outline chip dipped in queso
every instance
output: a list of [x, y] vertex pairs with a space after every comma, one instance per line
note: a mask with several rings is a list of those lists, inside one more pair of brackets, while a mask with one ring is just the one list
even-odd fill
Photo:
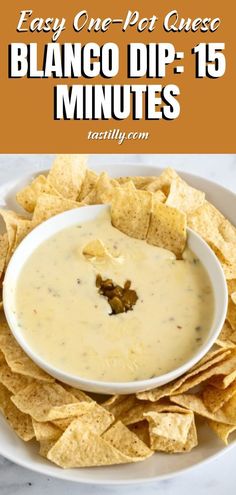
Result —
[[59, 370], [89, 379], [119, 382], [145, 379], [163, 374], [181, 365], [194, 354], [207, 336], [212, 321], [214, 301], [210, 280], [202, 264], [186, 246], [181, 259], [177, 259], [171, 251], [149, 244], [143, 240], [131, 238], [112, 225], [109, 209], [94, 219], [62, 230], [43, 242], [33, 253], [22, 268], [16, 291], [16, 314], [23, 334], [34, 351], [42, 358]]

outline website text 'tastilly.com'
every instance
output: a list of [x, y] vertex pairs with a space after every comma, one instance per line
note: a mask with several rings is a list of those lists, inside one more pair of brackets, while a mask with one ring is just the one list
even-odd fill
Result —
[[137, 132], [139, 131], [132, 132], [134, 131], [128, 132], [122, 131], [119, 129], [109, 129], [111, 130], [95, 132], [97, 131], [88, 131], [88, 140], [112, 140], [116, 142], [120, 145], [124, 143], [124, 141], [129, 140], [147, 140], [149, 137], [149, 132]]

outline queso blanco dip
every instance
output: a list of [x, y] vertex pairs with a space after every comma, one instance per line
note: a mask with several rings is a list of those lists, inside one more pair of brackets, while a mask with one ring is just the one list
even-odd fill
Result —
[[[181, 260], [176, 260], [175, 255], [168, 251], [127, 236], [111, 225], [110, 215], [107, 211], [93, 220], [64, 229], [41, 244], [23, 266], [17, 286], [16, 295], [16, 314], [23, 334], [31, 347], [39, 356], [58, 369], [68, 373], [91, 379], [106, 381], [128, 381], [145, 379], [165, 373], [181, 365], [194, 354], [207, 336], [212, 321], [214, 305], [212, 288], [207, 274], [201, 263], [187, 247]], [[108, 278], [123, 287], [127, 280], [131, 281], [131, 289], [135, 290], [138, 298], [131, 311], [111, 315], [111, 308], [106, 297], [100, 294], [95, 282], [98, 274], [104, 279]], [[99, 240], [105, 248], [104, 253], [98, 256], [87, 256], [85, 247], [95, 240]]]

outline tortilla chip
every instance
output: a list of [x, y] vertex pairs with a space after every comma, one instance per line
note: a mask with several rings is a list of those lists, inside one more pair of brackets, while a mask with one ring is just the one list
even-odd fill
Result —
[[82, 206], [81, 203], [77, 203], [76, 201], [49, 194], [43, 193], [38, 197], [33, 216], [32, 221], [35, 226], [60, 213]]
[[38, 443], [40, 444], [39, 455], [45, 458], [47, 458], [47, 455], [51, 448], [55, 445], [56, 441], [54, 440], [42, 440]]
[[170, 453], [178, 453], [189, 452], [198, 445], [197, 433], [195, 423], [193, 418], [185, 443], [175, 440], [159, 436], [153, 434], [152, 428], [150, 426], [151, 448], [156, 451], [160, 451]]
[[0, 349], [4, 355], [6, 361], [8, 365], [12, 372], [16, 373], [47, 382], [52, 382], [55, 380], [41, 369], [28, 357], [17, 343], [12, 335], [9, 331], [7, 325], [4, 327], [1, 322], [0, 339]]
[[102, 402], [102, 406], [110, 412], [117, 419], [122, 417], [123, 418], [129, 410], [135, 406], [138, 402], [135, 395], [115, 395], [103, 403]]
[[159, 190], [153, 193], [153, 201], [158, 202], [162, 202], [163, 204], [166, 200], [166, 197], [164, 193], [160, 190]]
[[236, 426], [229, 425], [221, 423], [219, 423], [215, 421], [210, 420], [209, 419], [208, 424], [210, 427], [223, 442], [227, 445], [228, 445], [228, 438], [230, 434], [236, 430]]
[[[1, 311], [0, 314], [0, 339], [2, 335], [3, 336], [11, 334], [10, 333], [9, 327], [6, 319], [4, 311]], [[0, 350], [1, 352], [1, 348]]]
[[[110, 425], [114, 422], [114, 418], [113, 414], [108, 411], [95, 402], [91, 401], [93, 402], [93, 407], [87, 412], [80, 417], [80, 421], [90, 430], [94, 433], [100, 435], [109, 428]], [[68, 418], [64, 419], [60, 419], [53, 421], [53, 424], [60, 428], [63, 432], [68, 427], [74, 418]]]
[[121, 188], [124, 187], [124, 189], [128, 188], [130, 189], [134, 189], [135, 191], [135, 188], [132, 181], [131, 181], [124, 186], [121, 186], [119, 184], [115, 179], [109, 177], [107, 173], [103, 172], [99, 176], [95, 186], [96, 197], [96, 201], [100, 204], [104, 204], [111, 203], [112, 201], [113, 196], [116, 190]]
[[220, 349], [216, 349], [214, 345], [203, 357], [199, 362], [191, 368], [190, 372], [197, 370], [199, 370], [199, 367], [201, 367], [207, 363], [208, 363], [208, 366], [219, 362], [225, 360], [225, 358], [231, 356], [231, 350]]
[[119, 177], [115, 179], [118, 183], [122, 186], [126, 184], [131, 181], [132, 181], [136, 189], [145, 189], [146, 187], [157, 179], [157, 176], [125, 176], [123, 177]]
[[132, 237], [139, 239], [146, 239], [147, 235], [152, 207], [152, 194], [148, 192], [133, 189], [129, 187], [128, 188], [118, 189], [115, 190], [112, 200], [111, 213], [111, 219], [113, 226], [122, 232]]
[[149, 428], [151, 448], [157, 451], [162, 451], [171, 453], [174, 452], [180, 452], [189, 451], [197, 445], [197, 438], [193, 412], [184, 413], [166, 413], [150, 412], [145, 415], [149, 422]]
[[39, 422], [35, 420], [32, 420], [33, 427], [35, 435], [37, 441], [41, 442], [42, 441], [46, 441], [52, 440], [56, 441], [62, 434], [62, 433], [61, 429], [54, 425], [53, 423], [49, 422]]
[[172, 251], [179, 258], [180, 258], [185, 247], [187, 238], [186, 229], [186, 218], [185, 214], [176, 209], [159, 202], [154, 202], [153, 209], [147, 235], [147, 243]]
[[231, 344], [236, 345], [236, 332], [230, 325], [226, 320], [218, 338], [221, 341]]
[[233, 279], [227, 280], [227, 282], [228, 294], [230, 295], [236, 291], [236, 280], [235, 278]]
[[[195, 420], [193, 416], [193, 420], [187, 436], [186, 442], [183, 446], [181, 451], [185, 452], [189, 452], [195, 447], [198, 445], [198, 440], [196, 427], [195, 422]], [[181, 447], [179, 446], [178, 447], [180, 452]], [[177, 446], [176, 447], [177, 449]]]
[[3, 233], [5, 234], [0, 235], [0, 278], [5, 268], [7, 256], [9, 245], [8, 241], [8, 237], [7, 233]]
[[214, 376], [213, 377], [209, 379], [209, 384], [214, 386], [216, 388], [222, 390], [227, 388], [228, 387], [233, 383], [236, 378], [236, 372], [234, 368], [233, 371], [228, 374], [224, 375]]
[[[161, 189], [161, 184], [160, 179], [161, 178], [157, 177], [153, 180], [145, 183], [144, 184], [142, 188], [142, 189], [146, 191], [151, 192], [156, 195], [156, 194], [160, 192], [165, 195], [163, 191]], [[166, 199], [166, 196], [165, 197]]]
[[145, 413], [145, 416], [150, 422], [152, 426], [152, 435], [159, 436], [173, 440], [179, 441], [184, 444], [186, 442], [188, 434], [193, 418], [193, 413], [183, 414], [179, 413], [165, 412], [166, 413], [150, 411], [149, 413]]
[[231, 294], [231, 298], [234, 304], [236, 305], [236, 291]]
[[20, 220], [17, 226], [16, 231], [15, 242], [13, 247], [13, 251], [14, 251], [23, 239], [25, 237], [29, 234], [34, 227], [34, 225], [32, 221], [27, 219], [23, 219], [21, 220]]
[[159, 411], [160, 406], [161, 405], [157, 404], [154, 405], [149, 402], [148, 403], [144, 403], [137, 400], [136, 399], [136, 403], [131, 407], [127, 409], [121, 410], [115, 417], [122, 421], [123, 425], [130, 426], [139, 423], [145, 420], [144, 414], [145, 412], [149, 412], [152, 407], [156, 408], [157, 407]]
[[183, 394], [181, 395], [171, 396], [170, 399], [174, 403], [184, 407], [189, 410], [203, 417], [222, 423], [231, 424], [235, 424], [235, 420], [231, 420], [228, 415], [223, 410], [219, 410], [214, 413], [208, 410], [203, 401], [201, 396], [196, 394]]
[[86, 172], [84, 180], [83, 180], [79, 194], [77, 198], [77, 201], [81, 202], [83, 201], [85, 197], [89, 196], [89, 195], [93, 189], [97, 181], [98, 177], [98, 175], [93, 171], [89, 169], [87, 169]]
[[[75, 419], [47, 454], [47, 458], [58, 465], [64, 468], [81, 467], [86, 467], [118, 464], [137, 461], [147, 457], [147, 452], [144, 457], [139, 457], [131, 458], [118, 450], [108, 441], [104, 438], [92, 432], [79, 419]], [[149, 450], [148, 455], [153, 454]]]
[[[236, 280], [235, 278], [233, 279], [227, 280], [228, 293], [230, 297], [229, 305], [231, 307], [227, 309], [229, 313], [231, 319], [232, 317], [233, 325], [230, 326], [232, 327], [236, 325], [236, 318], [234, 310], [235, 308], [236, 310]], [[232, 304], [233, 302], [234, 306], [232, 306]]]
[[[197, 209], [193, 214], [188, 216], [188, 221], [190, 220], [192, 225], [197, 227], [197, 231], [200, 230], [204, 234], [209, 233], [210, 235], [213, 228], [217, 230], [225, 218], [221, 212], [209, 202], [205, 201], [202, 206]], [[209, 221], [212, 225], [206, 225]]]
[[223, 361], [228, 357], [232, 355], [230, 350], [219, 349], [221, 350], [214, 351], [207, 354], [196, 366], [176, 380], [168, 384], [151, 390], [138, 393], [137, 394], [138, 399], [144, 400], [148, 400], [154, 402], [164, 397], [166, 397], [179, 392], [180, 386], [183, 391], [183, 386], [187, 390], [197, 385], [203, 381], [209, 378], [208, 370], [211, 369], [211, 373], [214, 372], [214, 366], [218, 366], [219, 362]]
[[104, 258], [105, 256], [109, 256], [109, 253], [102, 241], [101, 242], [98, 238], [87, 243], [83, 248], [82, 254], [85, 256], [91, 257], [95, 257]]
[[4, 213], [1, 213], [6, 225], [7, 232], [1, 235], [0, 236], [0, 278], [11, 256], [18, 245], [25, 236], [32, 230], [33, 226], [31, 220], [16, 215], [9, 211], [5, 210]]
[[225, 234], [225, 230], [228, 222], [220, 212], [212, 205], [206, 201], [205, 201], [203, 205], [193, 212], [188, 215], [188, 225], [195, 231], [202, 236], [222, 261], [228, 263], [236, 262], [236, 256], [235, 243], [231, 240], [229, 241]]
[[65, 431], [75, 418], [76, 419], [77, 419], [76, 416], [71, 416], [66, 418], [53, 420], [52, 423], [57, 427], [63, 432]]
[[32, 424], [32, 421], [30, 416], [19, 411], [11, 401], [11, 394], [4, 385], [0, 384], [0, 409], [11, 427], [15, 432], [22, 440], [27, 441], [31, 440], [34, 436], [34, 432]]
[[234, 394], [224, 405], [221, 410], [223, 414], [225, 414], [227, 421], [224, 422], [228, 424], [232, 424], [236, 425], [236, 395]]
[[0, 208], [0, 214], [5, 224], [8, 241], [8, 248], [7, 253], [5, 256], [5, 266], [7, 265], [12, 254], [14, 250], [15, 246], [17, 227], [22, 220], [26, 220], [24, 218], [18, 215], [14, 212], [10, 210], [7, 210]]
[[89, 395], [82, 391], [74, 387], [64, 384], [63, 383], [63, 387], [80, 401], [90, 402], [94, 403], [94, 401]]
[[51, 421], [62, 418], [66, 418], [70, 416], [79, 416], [87, 412], [91, 408], [93, 407], [93, 404], [85, 401], [80, 401], [67, 391], [60, 385], [56, 383], [48, 384], [38, 382], [30, 385], [11, 398], [14, 404], [23, 412], [28, 414], [37, 421]]
[[213, 378], [218, 375], [222, 375], [224, 381], [229, 385], [233, 379], [232, 374], [235, 373], [236, 378], [236, 372], [234, 371], [236, 367], [236, 356], [232, 349], [231, 355], [230, 353], [224, 360], [217, 364], [215, 364], [200, 374], [202, 375], [198, 376], [193, 377], [189, 380], [186, 380], [181, 386], [176, 389], [174, 393], [183, 393], [198, 385], [204, 381], [209, 380], [213, 377]]
[[[128, 187], [131, 189], [139, 189], [144, 190], [148, 192], [152, 192], [153, 193], [153, 197], [156, 201], [165, 202], [166, 198], [166, 196], [162, 190], [158, 188], [157, 187], [157, 191], [154, 185], [152, 189], [152, 186], [157, 178], [153, 177], [127, 177], [123, 178], [119, 178], [117, 181], [120, 186], [125, 189]], [[140, 182], [139, 184], [139, 180], [140, 178]]]
[[176, 412], [185, 413], [186, 411], [185, 409], [178, 406], [176, 406], [166, 401], [154, 402], [156, 403], [150, 402], [143, 402], [137, 401], [136, 404], [127, 411], [123, 411], [118, 418], [127, 426], [133, 425], [138, 423], [146, 419], [146, 414], [148, 414], [151, 412], [159, 413], [162, 412]]
[[104, 204], [111, 203], [114, 194], [116, 189], [120, 189], [120, 185], [115, 179], [111, 179], [106, 172], [102, 172], [97, 179], [97, 180], [91, 192], [84, 198], [83, 202], [89, 205], [100, 204]]
[[85, 178], [86, 170], [87, 155], [71, 154], [72, 155], [58, 155], [57, 156], [48, 175], [48, 182], [65, 198], [73, 200], [76, 200], [79, 195], [81, 188], [83, 182]]
[[116, 404], [120, 402], [128, 396], [127, 396], [116, 394], [112, 395], [109, 398], [102, 402], [102, 406], [107, 408], [108, 410]]
[[156, 403], [154, 404], [149, 402], [147, 403], [143, 403], [137, 400], [136, 404], [127, 410], [123, 410], [117, 417], [127, 426], [129, 426], [140, 422], [146, 419], [145, 414], [150, 412], [151, 411], [159, 412], [163, 410], [164, 405], [160, 403]]
[[219, 225], [219, 231], [222, 236], [226, 242], [232, 243], [236, 244], [236, 229], [227, 219], [223, 219], [225, 220]]
[[235, 344], [229, 341], [224, 341], [220, 339], [217, 339], [215, 342], [215, 344], [222, 348], [227, 349], [231, 349], [235, 348]]
[[144, 420], [139, 422], [128, 426], [129, 430], [135, 434], [138, 438], [150, 448], [150, 442], [149, 425], [147, 420]]
[[88, 428], [95, 433], [99, 435], [100, 435], [109, 428], [112, 423], [113, 423], [115, 419], [112, 413], [108, 411], [97, 403], [95, 403], [93, 409], [81, 417], [81, 422], [82, 420], [83, 424], [87, 424]]
[[220, 260], [222, 268], [223, 268], [224, 273], [227, 280], [235, 279], [236, 277], [236, 263], [222, 262], [224, 261]]
[[134, 461], [148, 458], [152, 455], [152, 451], [132, 432], [120, 421], [118, 421], [112, 426], [101, 436], [107, 441], [114, 447], [123, 454], [130, 458]]
[[226, 318], [230, 325], [233, 330], [236, 330], [236, 306], [232, 299], [230, 298], [229, 297], [228, 306], [227, 314]]
[[220, 375], [218, 376], [214, 376], [208, 381], [212, 384], [217, 388], [227, 388], [236, 378], [236, 350], [232, 348], [230, 357], [228, 357], [222, 365], [223, 366], [219, 366], [217, 370], [216, 375]]
[[167, 205], [176, 208], [181, 211], [185, 213], [191, 213], [203, 204], [205, 200], [205, 193], [194, 188], [190, 186], [183, 180], [179, 176], [178, 178], [173, 179], [170, 186], [170, 190], [166, 202]]
[[144, 189], [153, 192], [157, 192], [155, 191], [161, 190], [163, 191], [165, 195], [169, 194], [170, 188], [173, 181], [179, 177], [175, 170], [171, 168], [167, 168], [165, 169], [164, 169], [160, 176], [155, 178], [155, 180], [145, 186]]
[[209, 410], [214, 413], [215, 412], [219, 410], [228, 400], [236, 394], [236, 380], [230, 384], [227, 388], [223, 389], [218, 389], [214, 387], [209, 384], [204, 388], [203, 393], [203, 399], [204, 403]]
[[[86, 417], [91, 411], [91, 414], [93, 410], [97, 411], [96, 406], [97, 405], [95, 401], [88, 395], [84, 392], [71, 386], [64, 384], [63, 383], [63, 388], [73, 395], [73, 396], [81, 402], [86, 402], [91, 403], [93, 404], [93, 408], [87, 413], [88, 412], [85, 413]], [[77, 416], [71, 416], [66, 418], [54, 420], [53, 423], [54, 424], [64, 432], [67, 428], [76, 417]]]
[[0, 383], [2, 383], [9, 391], [13, 393], [17, 393], [28, 385], [33, 381], [29, 378], [17, 373], [13, 373], [7, 364], [4, 358], [0, 361]]
[[16, 194], [16, 199], [19, 205], [31, 214], [34, 210], [37, 200], [38, 196], [43, 192], [44, 192], [44, 188], [47, 180], [45, 175], [39, 175], [29, 184]]

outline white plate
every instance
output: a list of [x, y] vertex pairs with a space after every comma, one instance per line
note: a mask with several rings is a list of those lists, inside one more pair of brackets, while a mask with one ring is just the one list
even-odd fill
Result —
[[[145, 483], [169, 478], [215, 458], [232, 448], [236, 445], [236, 433], [232, 435], [229, 446], [225, 447], [222, 443], [205, 424], [201, 423], [198, 428], [199, 436], [199, 446], [189, 453], [168, 455], [156, 452], [149, 460], [135, 464], [101, 468], [95, 468], [63, 470], [41, 458], [37, 452], [37, 446], [34, 442], [24, 443], [14, 434], [2, 416], [0, 416], [0, 454], [19, 465], [46, 475], [68, 480], [92, 484], [120, 484]], [[224, 188], [208, 180], [181, 172], [181, 176], [194, 186], [205, 191], [208, 199], [214, 203], [227, 217], [234, 224], [235, 216], [236, 195]], [[0, 185], [0, 204], [16, 210], [17, 206], [14, 198], [15, 192], [31, 179], [34, 173], [40, 171], [36, 164], [35, 170], [26, 171], [23, 175], [22, 170], [14, 166], [14, 162], [9, 169], [9, 180]], [[126, 175], [155, 175], [160, 173], [160, 169], [149, 166], [145, 167], [133, 165], [111, 166], [105, 168], [111, 176]], [[97, 166], [93, 170], [100, 171], [105, 167]]]

